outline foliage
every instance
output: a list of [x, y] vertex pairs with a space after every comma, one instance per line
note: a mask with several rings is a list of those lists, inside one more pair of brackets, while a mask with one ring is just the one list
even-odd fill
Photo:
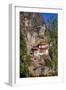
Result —
[[45, 63], [46, 66], [50, 68], [52, 68], [52, 65], [50, 60], [46, 60]]
[[47, 35], [49, 36], [48, 40], [49, 38], [49, 45], [51, 41], [52, 43], [52, 47], [49, 48], [49, 54], [51, 58], [51, 65], [53, 68], [53, 69], [57, 71], [58, 63], [58, 41], [57, 43], [58, 39], [57, 41], [58, 36], [57, 31], [58, 33], [58, 26], [57, 21], [58, 23], [57, 19], [58, 21], [57, 17], [53, 17], [55, 18], [49, 18], [48, 22]]
[[26, 43], [24, 35], [20, 30], [20, 74], [23, 74], [20, 76], [28, 77], [29, 75], [28, 64], [29, 66], [31, 62], [30, 58], [30, 56], [29, 54], [28, 56]]

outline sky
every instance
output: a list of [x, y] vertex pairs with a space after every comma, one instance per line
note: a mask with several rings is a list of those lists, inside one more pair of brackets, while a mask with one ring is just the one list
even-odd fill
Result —
[[58, 17], [58, 14], [56, 13], [42, 13], [39, 15], [43, 16], [44, 19], [46, 24], [48, 23], [48, 19], [51, 17], [56, 18], [54, 17]]

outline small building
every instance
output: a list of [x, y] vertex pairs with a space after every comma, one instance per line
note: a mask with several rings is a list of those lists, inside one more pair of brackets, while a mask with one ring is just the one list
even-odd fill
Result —
[[46, 43], [42, 44], [38, 44], [38, 45], [33, 47], [32, 50], [33, 55], [35, 56], [48, 55], [49, 53], [48, 48], [49, 50], [49, 45]]

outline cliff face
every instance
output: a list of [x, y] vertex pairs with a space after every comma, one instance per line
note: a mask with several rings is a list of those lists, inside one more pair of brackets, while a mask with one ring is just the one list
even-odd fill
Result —
[[30, 52], [30, 48], [31, 50], [32, 46], [37, 45], [40, 41], [42, 38], [44, 41], [44, 34], [46, 29], [45, 26], [46, 28], [45, 22], [42, 16], [38, 13], [30, 13], [24, 12], [20, 12], [20, 28], [21, 32], [25, 35], [25, 38], [27, 46], [28, 52]]
[[[57, 55], [58, 55], [57, 52], [58, 54], [57, 47], [57, 42], [58, 44], [57, 40], [58, 36], [57, 35], [58, 27], [57, 22], [57, 18], [49, 18], [48, 23], [48, 25], [46, 26], [45, 21], [44, 22], [44, 17], [42, 17], [40, 13], [23, 12], [22, 12], [20, 12], [20, 66], [21, 64], [20, 70], [21, 70], [20, 72], [22, 76], [24, 75], [25, 77], [29, 76], [27, 77], [34, 76], [54, 76], [58, 74], [57, 72], [58, 62], [57, 62], [58, 60]], [[46, 28], [47, 26], [47, 30], [46, 29]]]
[[57, 66], [57, 60], [56, 62], [57, 57], [56, 59], [57, 55], [56, 56], [57, 52], [57, 26], [56, 28], [57, 24], [56, 20], [53, 21], [53, 18], [52, 21], [54, 22], [50, 23], [49, 21], [49, 25], [51, 24], [52, 27], [48, 26], [47, 31], [46, 30], [46, 25], [44, 19], [40, 14], [41, 13], [36, 13], [20, 12], [20, 34], [23, 34], [19, 36], [23, 36], [19, 39], [21, 39], [20, 43], [22, 46], [20, 48], [21, 52], [19, 53], [21, 54], [20, 58], [21, 64], [20, 62], [21, 66], [21, 70], [20, 68], [22, 74], [25, 73], [26, 73], [26, 76], [29, 71], [28, 77], [29, 75], [29, 77], [32, 76], [49, 76], [56, 75], [57, 70], [55, 70]]

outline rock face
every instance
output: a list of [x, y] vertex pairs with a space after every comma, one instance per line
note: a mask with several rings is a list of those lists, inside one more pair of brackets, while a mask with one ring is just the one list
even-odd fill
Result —
[[[32, 13], [20, 12], [20, 27], [21, 33], [23, 33], [24, 34], [27, 47], [27, 51], [29, 55], [31, 55], [32, 64], [28, 67], [30, 75], [33, 76], [40, 76], [42, 73], [42, 75], [46, 75], [48, 73], [49, 69], [48, 67], [44, 67], [45, 62], [44, 58], [45, 60], [45, 55], [41, 54], [46, 52], [44, 51], [47, 49], [48, 51], [48, 49], [44, 47], [47, 45], [44, 43], [48, 43], [47, 40], [48, 42], [47, 37], [46, 35], [45, 37], [46, 26], [45, 22], [42, 16], [38, 13]], [[36, 46], [37, 46], [37, 49], [39, 44], [40, 44], [46, 45], [44, 46], [42, 47], [45, 48], [45, 50], [41, 50], [40, 48], [40, 52], [42, 53], [38, 54], [38, 56], [34, 56], [33, 51], [32, 53], [32, 48]], [[47, 55], [46, 58], [50, 56], [48, 55]], [[35, 52], [36, 53], [37, 53], [36, 49]]]
[[29, 53], [31, 48], [31, 47], [38, 43], [39, 43], [40, 39], [43, 38], [44, 40], [44, 34], [46, 29], [45, 26], [46, 28], [45, 23], [43, 19], [40, 15], [41, 14], [35, 13], [27, 13], [21, 12], [20, 15], [20, 25], [22, 33], [24, 33], [25, 37], [28, 50]]

